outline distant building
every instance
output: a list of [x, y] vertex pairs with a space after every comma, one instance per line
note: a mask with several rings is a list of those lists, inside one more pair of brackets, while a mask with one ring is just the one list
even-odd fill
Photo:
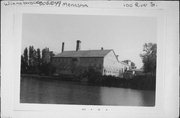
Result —
[[124, 72], [131, 69], [130, 65], [129, 65], [126, 63], [122, 61], [119, 62], [123, 65], [123, 72]]
[[76, 51], [64, 51], [64, 43], [62, 43], [62, 51], [61, 53], [54, 56], [53, 56], [52, 60], [52, 64], [56, 67], [56, 73], [59, 74], [79, 74], [84, 72], [91, 68], [99, 72], [103, 75], [110, 75], [118, 77], [122, 77], [124, 71], [127, 65], [126, 63], [120, 62], [119, 61], [115, 53], [112, 49], [108, 50], [104, 50], [102, 47], [100, 50], [80, 50], [80, 45], [81, 41], [78, 40], [77, 43], [76, 47]]
[[136, 69], [135, 63], [130, 60], [123, 60], [125, 61], [121, 61], [127, 64], [130, 70], [131, 69]]

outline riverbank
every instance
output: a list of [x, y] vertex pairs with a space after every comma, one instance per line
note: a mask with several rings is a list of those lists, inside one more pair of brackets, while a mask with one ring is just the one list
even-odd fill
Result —
[[44, 76], [29, 74], [22, 74], [21, 77], [28, 77], [36, 79], [41, 79], [51, 81], [55, 80], [58, 81], [69, 81], [76, 82], [92, 86], [103, 86], [112, 87], [127, 88], [143, 90], [155, 90], [155, 77], [147, 76], [136, 76], [132, 78], [134, 79], [129, 79], [119, 78], [111, 76], [92, 76], [87, 78], [77, 77], [61, 75], [62, 76]]
[[103, 86], [114, 87], [129, 88], [133, 89], [146, 90], [155, 90], [155, 78], [151, 77], [153, 78], [144, 76], [138, 76], [134, 77], [131, 79], [118, 78], [110, 76], [105, 76], [101, 77], [99, 80], [92, 82], [90, 80], [89, 84], [92, 85]]

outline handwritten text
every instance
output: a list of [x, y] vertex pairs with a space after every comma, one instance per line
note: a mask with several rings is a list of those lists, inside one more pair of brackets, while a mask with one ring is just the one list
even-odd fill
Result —
[[7, 6], [28, 6], [26, 5], [31, 6], [35, 6], [33, 5], [37, 6], [35, 5], [40, 6], [50, 6], [54, 7], [52, 6], [57, 7], [68, 7], [83, 8], [88, 7], [88, 6], [87, 4], [79, 3], [64, 2], [60, 1], [17, 1], [15, 2], [11, 1], [7, 1], [9, 2], [4, 2], [4, 5]]
[[140, 8], [151, 7], [152, 8], [153, 7], [157, 7], [157, 4], [154, 2], [135, 2], [131, 3], [124, 3], [123, 6], [127, 8], [131, 8], [135, 7], [136, 8]]

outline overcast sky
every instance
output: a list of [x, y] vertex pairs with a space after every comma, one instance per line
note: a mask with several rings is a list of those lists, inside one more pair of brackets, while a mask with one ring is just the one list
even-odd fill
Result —
[[156, 18], [150, 17], [144, 17], [122, 16], [102, 16], [80, 15], [51, 15], [43, 14], [45, 15], [35, 14], [23, 14], [22, 35], [22, 53], [25, 47], [32, 45], [36, 48], [42, 49], [48, 47], [52, 51], [56, 53], [60, 53], [61, 51], [62, 42], [65, 42], [65, 50], [75, 50], [76, 46], [76, 40], [81, 40], [81, 50], [90, 50], [99, 49], [102, 47], [105, 49], [113, 49], [118, 56], [119, 54], [119, 60], [122, 61], [128, 59], [133, 61], [139, 69], [142, 65], [142, 61], [139, 55], [142, 51], [144, 43], [150, 43], [148, 42], [156, 43], [157, 37], [157, 29]]

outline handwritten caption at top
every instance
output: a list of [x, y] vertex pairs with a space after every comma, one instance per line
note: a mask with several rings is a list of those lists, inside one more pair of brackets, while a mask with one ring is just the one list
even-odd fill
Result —
[[142, 8], [149, 7], [153, 8], [151, 7], [157, 7], [157, 4], [154, 2], [133, 2], [131, 3], [125, 3], [124, 2], [123, 7], [130, 8], [134, 8], [132, 7], [138, 8]]
[[[74, 2], [58, 1], [7, 1], [9, 2], [4, 2], [4, 6], [44, 6], [59, 7], [68, 7], [83, 8], [89, 7], [88, 4], [80, 2]], [[120, 7], [129, 8], [153, 8], [158, 7], [156, 3], [154, 2], [122, 2], [124, 3], [120, 4]], [[113, 8], [113, 5], [112, 6]]]
[[63, 1], [18, 1], [14, 2], [12, 1], [8, 1], [10, 2], [6, 2], [5, 1], [4, 6], [45, 6], [60, 7], [71, 7], [84, 8], [89, 6], [87, 4], [79, 3], [61, 2]]

